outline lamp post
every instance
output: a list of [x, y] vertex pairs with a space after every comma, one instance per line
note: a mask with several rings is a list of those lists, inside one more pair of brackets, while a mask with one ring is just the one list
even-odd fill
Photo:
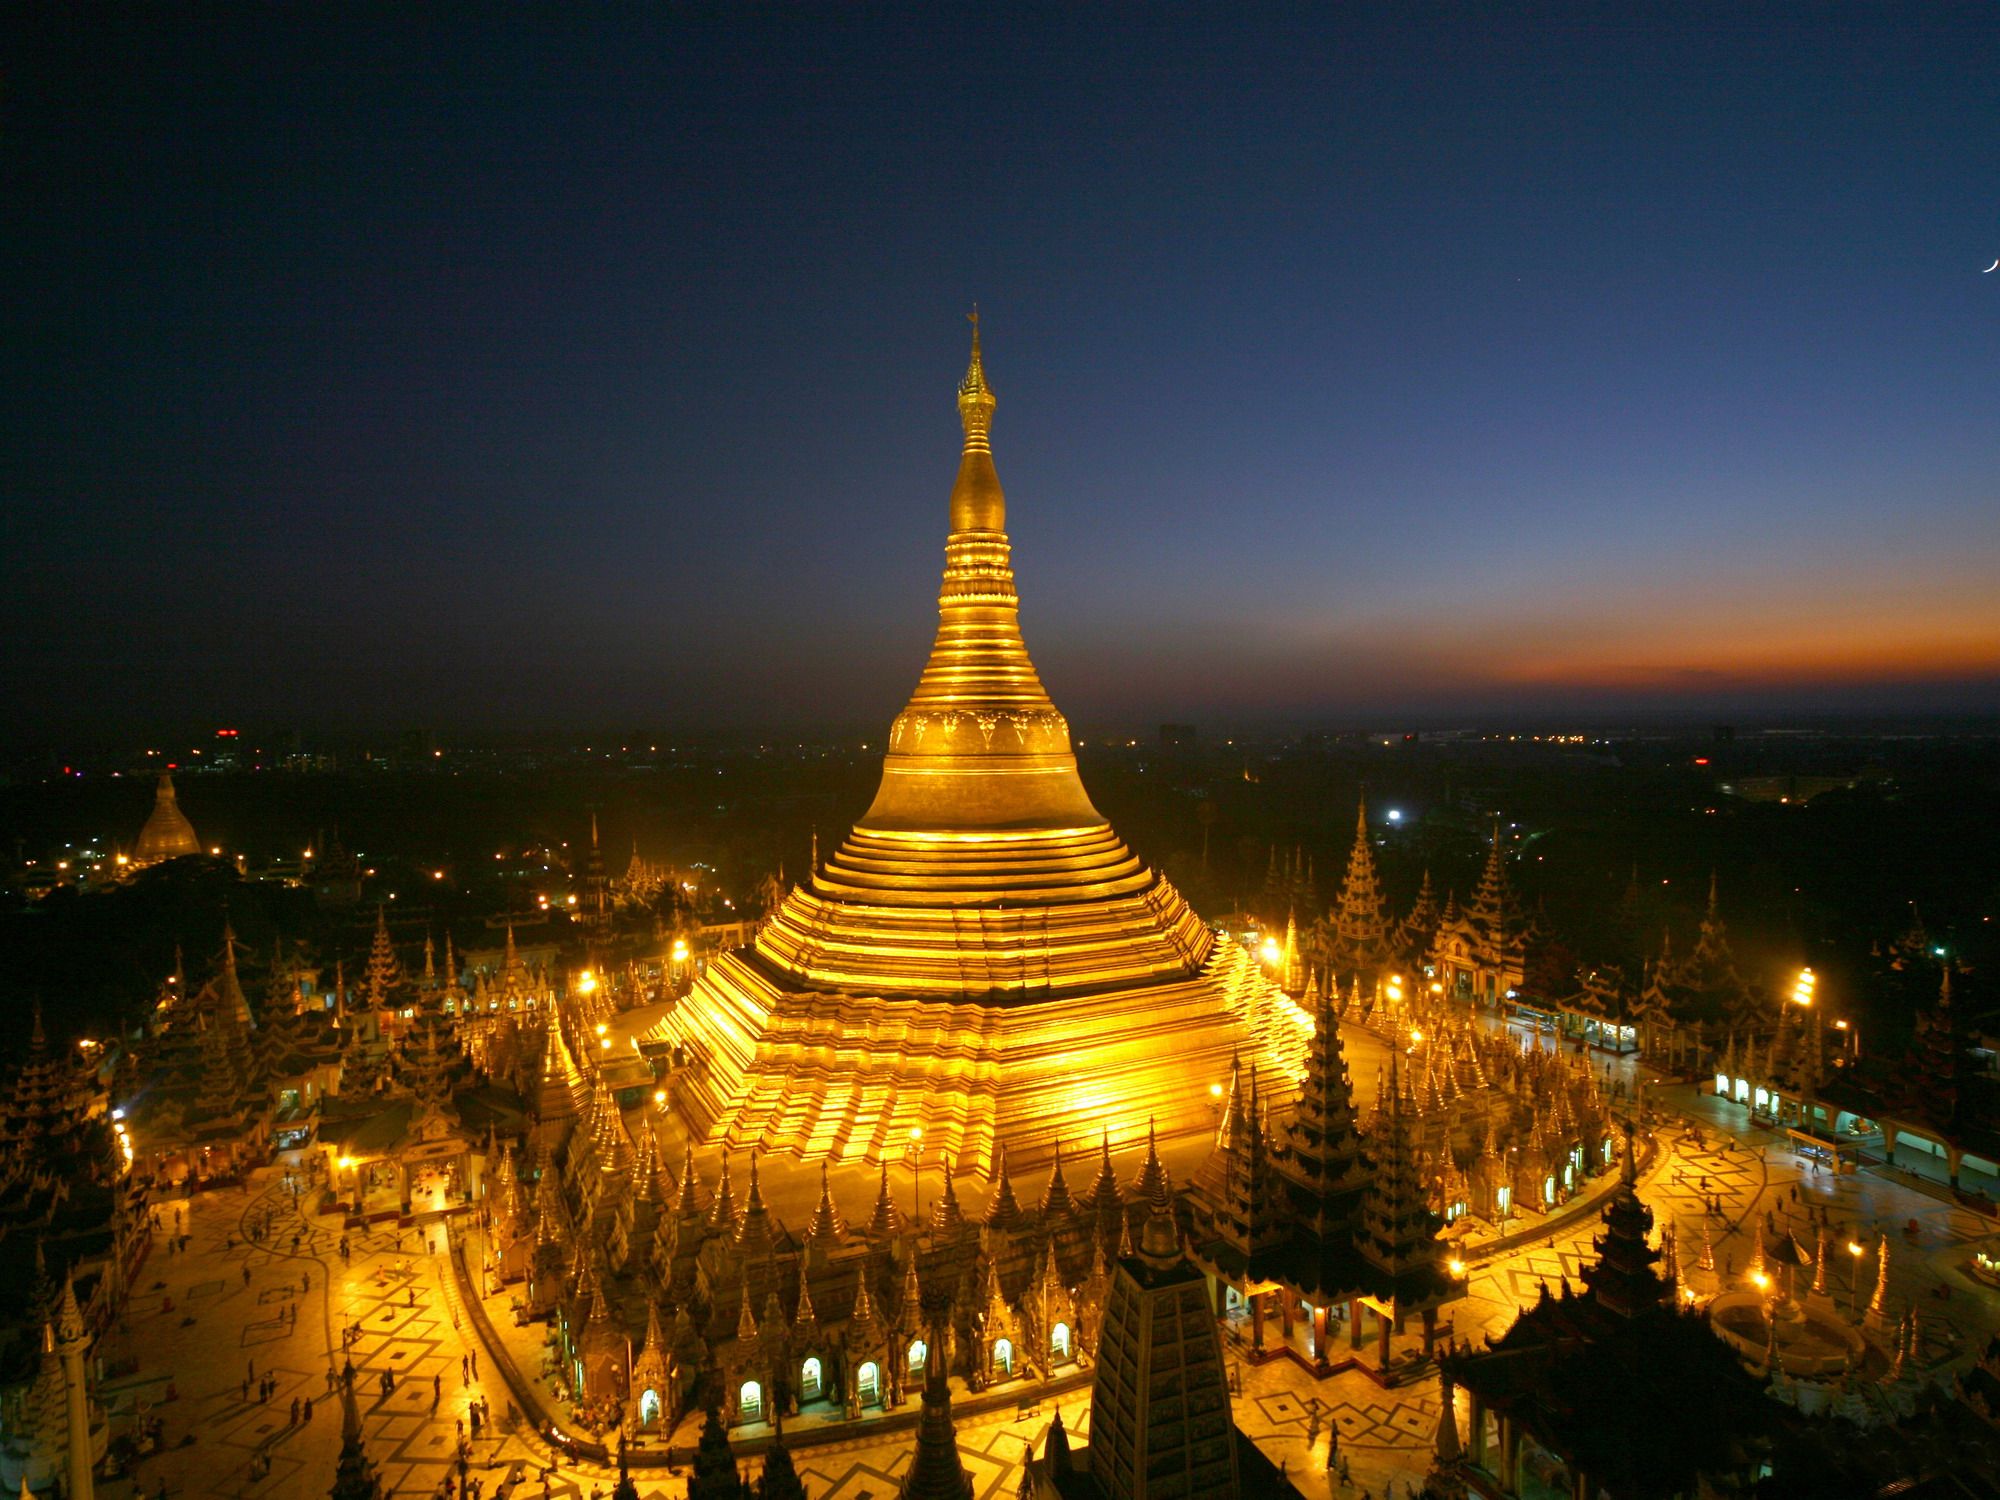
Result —
[[1842, 1034], [1842, 1050], [1853, 1061], [1858, 1062], [1860, 1054], [1860, 1031], [1857, 1024], [1846, 1018], [1840, 1018], [1833, 1022], [1834, 1028]]

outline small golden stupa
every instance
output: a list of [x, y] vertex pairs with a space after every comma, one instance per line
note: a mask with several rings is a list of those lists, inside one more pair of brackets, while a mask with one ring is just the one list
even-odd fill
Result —
[[179, 807], [171, 773], [163, 773], [158, 780], [155, 805], [141, 832], [132, 857], [135, 863], [151, 863], [201, 853], [202, 847], [193, 827]]
[[845, 842], [781, 903], [750, 946], [718, 957], [655, 1031], [691, 1058], [675, 1087], [675, 1105], [694, 1138], [839, 1161], [900, 1161], [913, 1140], [963, 1167], [990, 1170], [1003, 1147], [1010, 1167], [1031, 1167], [1108, 1127], [1115, 1146], [1213, 1131], [1219, 1118], [1214, 1087], [1230, 1078], [1232, 1058], [1265, 1066], [1271, 1093], [1284, 1097], [1302, 1065], [1310, 1024], [1238, 944], [1211, 931], [1164, 878], [1138, 861], [1092, 804], [1079, 776], [1067, 724], [1042, 685], [1021, 638], [1003, 497], [988, 439], [996, 399], [985, 379], [975, 314], [971, 363], [957, 394], [965, 442], [952, 495], [937, 637], [914, 694], [892, 725], [879, 793]]

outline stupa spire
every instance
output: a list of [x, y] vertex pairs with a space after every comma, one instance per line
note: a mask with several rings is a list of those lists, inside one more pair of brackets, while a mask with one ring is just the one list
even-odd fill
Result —
[[965, 437], [960, 469], [951, 496], [951, 530], [954, 536], [967, 532], [1003, 533], [1005, 529], [1005, 500], [991, 457], [990, 430], [996, 399], [985, 379], [979, 333], [977, 309], [969, 315], [972, 323], [972, 344], [969, 365], [956, 396]]
[[966, 439], [950, 502], [950, 530], [939, 600], [940, 622], [929, 660], [908, 705], [892, 727], [882, 786], [858, 830], [958, 829], [1002, 825], [1014, 828], [1084, 828], [1103, 824], [1078, 779], [1068, 729], [1040, 681], [1021, 637], [1003, 495], [989, 446], [994, 397], [986, 382], [976, 326], [971, 362], [957, 395]]
[[957, 399], [965, 434], [966, 451], [989, 451], [988, 436], [996, 398], [985, 382], [979, 328], [979, 314], [976, 305], [968, 317], [972, 329], [970, 358], [966, 373], [959, 386]]

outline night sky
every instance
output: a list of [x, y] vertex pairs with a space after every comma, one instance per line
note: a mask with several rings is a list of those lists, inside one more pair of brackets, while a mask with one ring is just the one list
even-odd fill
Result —
[[220, 724], [475, 735], [560, 728], [883, 727], [916, 679], [933, 624], [970, 304], [981, 304], [1027, 636], [1056, 700], [1079, 725], [1459, 723], [1487, 716], [1992, 710], [2000, 694], [2000, 272], [2000, 20], [1985, 6], [1608, 6], [1501, 20], [1511, 7], [1172, 11], [703, 8], [10, 8], [1, 53], [1, 689], [14, 735], [136, 734]]

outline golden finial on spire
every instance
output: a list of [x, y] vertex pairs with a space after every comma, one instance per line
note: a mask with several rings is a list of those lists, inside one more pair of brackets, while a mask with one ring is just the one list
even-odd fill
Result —
[[976, 304], [968, 317], [972, 327], [972, 342], [969, 366], [959, 389], [957, 398], [966, 440], [966, 451], [989, 452], [988, 433], [996, 400], [985, 379], [981, 351], [978, 310]]

